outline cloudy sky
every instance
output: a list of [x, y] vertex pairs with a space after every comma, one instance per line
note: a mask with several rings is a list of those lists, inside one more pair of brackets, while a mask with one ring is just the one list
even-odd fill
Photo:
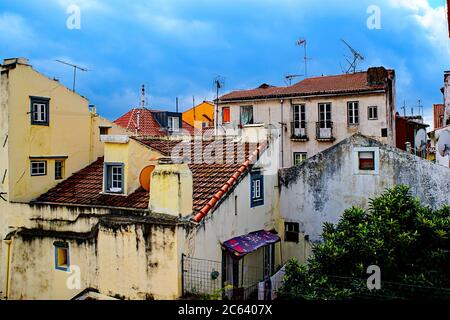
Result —
[[[145, 83], [149, 94], [149, 107], [174, 110], [176, 97], [180, 98], [182, 110], [192, 106], [192, 95], [198, 101], [213, 98], [213, 79], [219, 75], [225, 79], [224, 92], [236, 89], [253, 88], [264, 82], [275, 85], [284, 85], [285, 74], [303, 74], [303, 50], [295, 44], [298, 38], [307, 38], [309, 56], [308, 75], [339, 74], [346, 65], [345, 57], [348, 52], [340, 39], [345, 39], [364, 55], [365, 59], [358, 69], [382, 65], [396, 70], [398, 112], [405, 99], [409, 114], [420, 98], [425, 108], [425, 119], [431, 120], [431, 105], [442, 101], [443, 70], [450, 70], [450, 44], [446, 25], [445, 0], [191, 0], [128, 1], [122, 0], [18, 0], [0, 2], [0, 58], [23, 56], [29, 58], [36, 69], [51, 77], [55, 77], [70, 87], [72, 82], [72, 74], [70, 69], [53, 61], [60, 58], [89, 68], [89, 72], [80, 74], [77, 83], [77, 90], [95, 104], [102, 115], [113, 120], [139, 102], [139, 86]], [[74, 3], [81, 9], [81, 29], [69, 29], [66, 24], [70, 14], [66, 10]], [[380, 9], [381, 29], [369, 29], [366, 22], [371, 14], [366, 11], [373, 4]]]

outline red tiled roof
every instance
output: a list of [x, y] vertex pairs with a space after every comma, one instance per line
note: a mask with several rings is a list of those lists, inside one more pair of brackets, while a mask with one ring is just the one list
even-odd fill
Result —
[[128, 196], [121, 196], [101, 194], [103, 181], [103, 158], [100, 158], [90, 165], [74, 174], [70, 177], [39, 197], [36, 201], [41, 202], [84, 205], [101, 206], [146, 209], [148, 206], [148, 193], [141, 187]]
[[[84, 205], [144, 209], [148, 208], [149, 193], [142, 188], [140, 188], [128, 196], [112, 195], [101, 194], [103, 178], [103, 157], [70, 177], [39, 197], [35, 202], [42, 203], [75, 204]], [[255, 152], [259, 145], [254, 143], [243, 144], [222, 139], [210, 142], [204, 142], [201, 146], [203, 150], [213, 144], [222, 144], [226, 150], [232, 153], [232, 158], [224, 153], [223, 164], [194, 163], [188, 164], [193, 176], [193, 205], [194, 213], [202, 210], [221, 189], [234, 177], [244, 176], [249, 170], [242, 170], [243, 163], [251, 163], [248, 160], [251, 154]], [[170, 155], [171, 149], [181, 141], [138, 138], [135, 139], [154, 149], [159, 151], [164, 155]], [[187, 142], [193, 152], [194, 142]]]
[[234, 91], [224, 95], [219, 99], [222, 101], [228, 101], [244, 99], [267, 98], [321, 94], [345, 93], [369, 91], [384, 90], [384, 84], [368, 85], [368, 72], [357, 72], [357, 73], [336, 75], [332, 76], [311, 77], [301, 81], [291, 86], [284, 87], [264, 86], [249, 90], [244, 90]]
[[[133, 108], [128, 112], [113, 122], [116, 124], [135, 134], [153, 136], [163, 136], [168, 135], [160, 126], [153, 116], [151, 110], [143, 108]], [[139, 130], [137, 130], [137, 117], [138, 111], [140, 111]]]

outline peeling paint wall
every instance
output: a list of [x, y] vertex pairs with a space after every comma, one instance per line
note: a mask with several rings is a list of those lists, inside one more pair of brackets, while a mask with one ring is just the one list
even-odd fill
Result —
[[[298, 222], [300, 226], [301, 240], [299, 244], [291, 243], [283, 243], [284, 249], [283, 257], [295, 256], [305, 258], [305, 244], [302, 238], [307, 235], [312, 242], [320, 241], [323, 222], [337, 223], [344, 210], [354, 205], [367, 208], [369, 199], [382, 193], [386, 188], [401, 184], [409, 185], [414, 195], [418, 196], [423, 202], [433, 207], [438, 207], [450, 202], [450, 169], [438, 165], [405, 152], [399, 149], [378, 142], [360, 135], [355, 135], [335, 146], [319, 154], [298, 166], [287, 169], [280, 170], [281, 191], [280, 198], [280, 213], [282, 221]], [[355, 150], [359, 147], [366, 147], [379, 148], [379, 174], [363, 174], [355, 173]], [[306, 255], [310, 254], [310, 248], [306, 247]]]
[[[131, 213], [120, 213], [120, 221], [110, 220], [111, 212], [103, 212], [97, 215], [81, 215], [74, 221], [56, 219], [65, 214], [66, 208], [60, 207], [61, 210], [56, 209], [54, 219], [33, 221], [29, 227], [13, 236], [11, 260], [10, 285], [9, 299], [71, 299], [86, 288], [94, 288], [105, 294], [122, 299], [174, 299], [179, 297], [177, 244], [176, 225], [133, 222]], [[61, 241], [69, 243], [70, 272], [55, 269], [54, 241]], [[80, 270], [80, 287], [74, 288], [67, 285]], [[77, 209], [73, 209], [73, 217], [81, 212]], [[107, 213], [108, 217], [100, 219], [103, 213]], [[40, 210], [45, 208], [34, 208]]]
[[[230, 107], [231, 124], [223, 124], [223, 128], [231, 128], [236, 129], [240, 120], [240, 107], [246, 105], [253, 105], [254, 123], [260, 123], [271, 124], [280, 129], [280, 122], [287, 123], [283, 132], [283, 147], [284, 151], [282, 167], [288, 167], [292, 166], [294, 161], [293, 156], [293, 152], [307, 152], [308, 158], [326, 149], [357, 132], [375, 138], [383, 142], [395, 145], [393, 117], [392, 113], [395, 112], [395, 105], [390, 107], [385, 93], [372, 93], [368, 94], [318, 97], [291, 99], [285, 99], [282, 104], [279, 99], [255, 101], [227, 103], [222, 103], [219, 108], [219, 122], [221, 123], [223, 107]], [[316, 122], [319, 121], [318, 116], [318, 103], [331, 103], [331, 109], [333, 125], [333, 135], [336, 139], [335, 142], [318, 142], [316, 139]], [[291, 127], [293, 119], [293, 112], [292, 105], [305, 104], [305, 115], [307, 124], [307, 133], [309, 140], [305, 142], [295, 141], [291, 141]], [[359, 125], [355, 126], [348, 126], [347, 122], [347, 101], [359, 101]], [[368, 120], [368, 106], [378, 106], [378, 118], [375, 120]], [[388, 128], [390, 133], [388, 138], [381, 137], [381, 128]], [[281, 105], [283, 106], [283, 121], [281, 121]]]

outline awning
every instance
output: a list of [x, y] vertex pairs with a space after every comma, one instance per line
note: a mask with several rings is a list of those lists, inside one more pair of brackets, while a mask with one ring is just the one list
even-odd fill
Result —
[[263, 230], [259, 231], [253, 232], [246, 235], [236, 237], [226, 241], [222, 244], [224, 248], [234, 255], [240, 258], [244, 256], [249, 253], [256, 251], [260, 248], [276, 242], [280, 241], [280, 237], [277, 235], [268, 231]]

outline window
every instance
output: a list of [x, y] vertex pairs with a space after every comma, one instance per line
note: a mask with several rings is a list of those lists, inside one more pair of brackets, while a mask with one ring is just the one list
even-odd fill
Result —
[[35, 97], [30, 97], [31, 104], [31, 108], [30, 112], [31, 116], [31, 124], [34, 125], [49, 125], [49, 98]]
[[112, 128], [108, 127], [99, 127], [100, 135], [109, 135], [110, 129]]
[[369, 106], [368, 109], [368, 120], [377, 120], [378, 118], [377, 106]]
[[252, 124], [254, 123], [253, 114], [253, 106], [241, 106], [240, 113], [240, 121], [241, 125], [245, 125]]
[[319, 103], [319, 121], [321, 124], [321, 128], [330, 128], [331, 116], [331, 104], [329, 103]]
[[306, 135], [306, 120], [305, 109], [305, 105], [294, 105], [293, 108], [293, 121], [294, 133], [293, 131], [294, 136], [299, 137], [305, 137]]
[[348, 112], [347, 111], [348, 117], [348, 124], [351, 125], [357, 125], [359, 122], [359, 103], [357, 102], [348, 102], [347, 108]]
[[43, 160], [41, 161], [31, 161], [31, 176], [43, 176], [47, 174], [47, 161]]
[[264, 186], [263, 175], [258, 171], [251, 173], [251, 203], [251, 207], [254, 207], [259, 206], [264, 204]]
[[373, 151], [360, 151], [358, 152], [359, 166], [359, 170], [375, 170], [375, 152]]
[[294, 166], [299, 164], [307, 159], [307, 153], [303, 152], [294, 152], [293, 157]]
[[168, 127], [170, 132], [178, 132], [180, 128], [179, 117], [168, 116]]
[[381, 136], [383, 137], [387, 137], [388, 136], [388, 132], [387, 128], [382, 128], [381, 131]]
[[299, 241], [299, 223], [293, 222], [285, 222], [285, 241], [290, 242], [294, 242], [298, 243]]
[[65, 161], [63, 160], [56, 160], [55, 163], [55, 180], [60, 180], [64, 178]]
[[223, 107], [222, 110], [222, 122], [223, 124], [230, 123], [230, 108], [228, 107]]
[[54, 242], [55, 258], [55, 268], [58, 270], [69, 271], [70, 266], [69, 251], [69, 247], [67, 243], [61, 242]]
[[122, 164], [105, 164], [105, 171], [106, 175], [105, 180], [105, 192], [110, 193], [123, 193], [124, 189], [124, 165]]

